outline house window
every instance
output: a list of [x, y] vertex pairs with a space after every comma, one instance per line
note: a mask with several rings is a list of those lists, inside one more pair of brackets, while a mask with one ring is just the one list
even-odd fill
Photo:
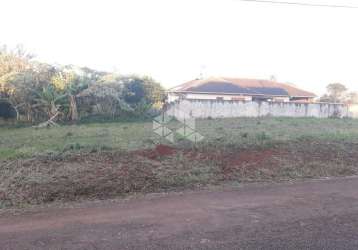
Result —
[[216, 97], [216, 101], [217, 100], [223, 101], [225, 99], [222, 97]]

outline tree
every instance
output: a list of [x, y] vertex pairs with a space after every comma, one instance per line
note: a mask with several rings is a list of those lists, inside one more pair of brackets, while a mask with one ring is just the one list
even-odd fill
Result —
[[142, 115], [146, 112], [151, 108], [156, 105], [160, 107], [164, 98], [164, 90], [161, 85], [151, 78], [146, 76], [142, 77], [137, 76], [127, 76], [122, 79], [124, 85], [124, 89], [123, 93], [125, 101], [131, 105], [134, 109], [138, 115]]
[[124, 85], [124, 93], [123, 93], [125, 101], [130, 104], [134, 105], [139, 103], [146, 98], [146, 91], [144, 83], [144, 81], [138, 77], [127, 77], [123, 79]]
[[32, 106], [41, 110], [46, 114], [48, 119], [50, 119], [54, 116], [57, 116], [58, 114], [67, 104], [65, 100], [67, 96], [66, 94], [61, 94], [57, 92], [55, 88], [51, 85], [47, 85], [49, 86], [45, 87], [40, 91], [35, 92], [36, 96], [34, 100], [37, 103]]
[[35, 61], [32, 55], [28, 53], [20, 46], [12, 50], [5, 47], [0, 47], [0, 97], [4, 100], [6, 105], [11, 105], [16, 112], [18, 118], [31, 122], [43, 121], [45, 119], [53, 119], [62, 118], [63, 120], [76, 121], [84, 114], [92, 115], [94, 114], [107, 116], [134, 115], [144, 115], [146, 112], [154, 107], [161, 107], [162, 100], [164, 99], [164, 91], [160, 84], [150, 77], [130, 76], [124, 76], [113, 73], [94, 70], [86, 67], [78, 67], [71, 65], [51, 65]]
[[51, 82], [55, 89], [56, 90], [63, 93], [67, 96], [69, 105], [68, 106], [68, 117], [73, 121], [77, 121], [79, 118], [76, 99], [75, 95], [78, 93], [78, 89], [76, 83], [76, 81], [78, 77], [75, 72], [70, 69], [71, 70], [65, 70], [61, 68], [57, 70], [56, 74], [51, 78]]
[[22, 46], [18, 46], [14, 49], [10, 50], [4, 45], [0, 50], [0, 96], [7, 99], [8, 102], [16, 109], [18, 119], [20, 115], [25, 115], [28, 121], [32, 121], [34, 112], [32, 106], [34, 102], [33, 98], [34, 92], [43, 82], [40, 76], [42, 72], [40, 69], [39, 64], [32, 62], [33, 56], [25, 51]]
[[358, 104], [358, 92], [351, 92], [347, 94], [346, 97], [346, 103], [349, 104]]
[[33, 115], [35, 114], [33, 106], [34, 104], [34, 95], [36, 88], [34, 85], [35, 80], [31, 71], [24, 71], [26, 72], [16, 73], [18, 72], [8, 73], [5, 77], [1, 78], [4, 80], [5, 84], [3, 95], [5, 95], [8, 101], [14, 106], [18, 113], [18, 117], [25, 116], [27, 121], [31, 122], [33, 119]]
[[30, 61], [33, 57], [34, 56], [26, 52], [23, 48], [23, 47], [18, 45], [15, 49], [11, 50], [10, 50], [5, 46], [0, 47], [0, 78], [6, 76], [7, 74], [16, 72], [17, 73], [24, 71], [28, 69], [30, 65]]
[[123, 97], [123, 84], [121, 81], [121, 77], [115, 74], [107, 74], [102, 77], [96, 82], [92, 84], [87, 88], [81, 91], [77, 96], [80, 99], [81, 107], [91, 113], [95, 109], [97, 113], [100, 114], [113, 117], [121, 113], [121, 111], [131, 111], [132, 109], [125, 101]]
[[331, 84], [330, 84], [326, 87], [327, 93], [323, 95], [320, 99], [320, 101], [325, 102], [334, 102], [332, 103], [344, 102], [345, 100], [345, 95], [347, 91], [347, 90], [346, 86], [340, 83], [333, 83]]
[[8, 95], [15, 90], [8, 85], [10, 79], [14, 78], [16, 74], [26, 71], [31, 67], [29, 61], [31, 58], [31, 56], [25, 53], [21, 47], [18, 47], [14, 50], [9, 50], [6, 46], [0, 47], [0, 90], [3, 95]]

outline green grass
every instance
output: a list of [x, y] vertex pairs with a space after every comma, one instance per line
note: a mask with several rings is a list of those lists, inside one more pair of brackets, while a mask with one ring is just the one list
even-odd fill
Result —
[[[0, 127], [0, 160], [29, 157], [43, 154], [82, 151], [115, 150], [132, 150], [152, 147], [158, 143], [169, 143], [152, 132], [152, 122], [120, 122], [98, 123], [75, 125], [66, 125], [56, 128], [47, 128], [37, 129], [30, 127], [22, 127], [18, 128]], [[358, 142], [358, 120], [346, 119], [290, 118], [232, 118], [226, 119], [197, 120], [197, 131], [206, 137], [201, 144], [222, 145], [222, 144], [242, 146], [258, 145], [307, 139], [325, 141], [333, 141]], [[180, 142], [184, 145], [189, 144]]]
[[46, 153], [58, 153], [66, 151], [88, 150], [99, 149], [128, 150], [146, 147], [151, 143], [155, 136], [151, 130], [152, 125], [148, 122], [137, 122], [133, 123], [105, 123], [97, 124], [75, 125], [63, 126], [56, 128], [49, 128], [36, 129], [31, 127], [23, 128], [1, 128], [0, 133], [0, 159], [31, 156]]
[[327, 140], [330, 141], [343, 140], [351, 142], [358, 142], [358, 120], [348, 119], [328, 119], [306, 118], [237, 118], [233, 119], [225, 119], [203, 120], [198, 121], [198, 127], [201, 133], [209, 139], [209, 141], [216, 140], [220, 140], [234, 144], [257, 144], [261, 141], [284, 142], [305, 139]]
[[[151, 121], [93, 123], [38, 129], [30, 127], [0, 127], [0, 209], [15, 206], [21, 207], [31, 204], [82, 199], [102, 199], [125, 195], [136, 192], [156, 192], [167, 190], [209, 185], [218, 185], [225, 182], [239, 183], [243, 182], [276, 181], [333, 176], [346, 176], [358, 174], [358, 120], [346, 119], [282, 118], [237, 118], [233, 119], [213, 119], [197, 121], [197, 131], [206, 138], [195, 146], [180, 137], [174, 147], [153, 147], [160, 143], [171, 144], [153, 133]], [[138, 149], [149, 149], [138, 152], [131, 152]], [[178, 127], [174, 123], [167, 126]]]

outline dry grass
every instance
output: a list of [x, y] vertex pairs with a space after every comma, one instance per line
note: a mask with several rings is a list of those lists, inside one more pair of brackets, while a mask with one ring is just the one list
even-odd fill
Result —
[[155, 192], [163, 190], [182, 188], [227, 182], [280, 181], [295, 179], [329, 176], [344, 176], [358, 174], [358, 144], [337, 142], [325, 143], [309, 140], [297, 140], [272, 146], [254, 147], [245, 148], [224, 146], [220, 149], [210, 146], [195, 148], [173, 148], [165, 146], [159, 146], [155, 149], [128, 151], [83, 153], [67, 153], [55, 157], [47, 156], [24, 160], [15, 160], [1, 166], [0, 185], [0, 207], [17, 206], [23, 206], [60, 200], [67, 201], [86, 198], [104, 199], [136, 192]]
[[1, 127], [0, 132], [0, 207], [23, 206], [61, 200], [65, 201], [86, 198], [104, 199], [136, 192], [152, 192], [227, 182], [281, 181], [294, 179], [330, 176], [345, 176], [358, 174], [358, 120], [345, 119], [283, 118], [241, 118], [234, 119], [198, 120], [196, 129], [205, 136], [205, 140], [195, 146], [179, 138], [178, 143], [169, 147], [161, 144], [165, 141], [152, 132], [152, 124], [148, 122], [94, 124], [66, 126], [56, 129], [10, 128]]

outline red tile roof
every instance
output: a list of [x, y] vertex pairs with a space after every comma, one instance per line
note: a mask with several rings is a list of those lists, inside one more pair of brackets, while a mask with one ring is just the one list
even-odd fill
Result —
[[236, 78], [235, 78], [219, 77], [221, 78], [215, 78], [199, 79], [193, 80], [173, 88], [168, 91], [175, 92], [185, 92], [208, 93], [216, 93], [237, 94], [258, 95], [279, 96], [302, 97], [317, 97], [314, 93], [303, 90], [289, 84], [266, 80]]

